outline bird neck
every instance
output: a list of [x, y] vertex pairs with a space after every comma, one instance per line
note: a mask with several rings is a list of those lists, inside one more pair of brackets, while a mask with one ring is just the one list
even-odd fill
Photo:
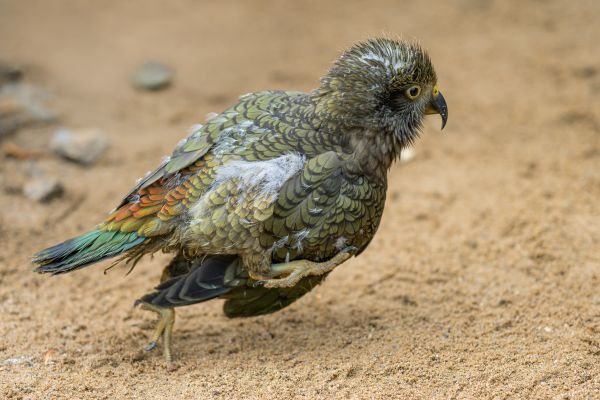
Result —
[[344, 142], [347, 143], [345, 151], [352, 154], [353, 158], [360, 167], [361, 170], [367, 174], [372, 174], [379, 177], [385, 177], [394, 160], [400, 156], [401, 146], [393, 135], [382, 132], [376, 132], [366, 129], [355, 129], [347, 132]]
[[320, 88], [312, 93], [315, 114], [320, 122], [319, 134], [321, 138], [320, 143], [328, 142], [341, 145], [343, 153], [351, 155], [358, 166], [366, 175], [373, 175], [384, 177], [395, 159], [399, 157], [403, 144], [398, 135], [393, 132], [388, 132], [383, 128], [375, 129], [368, 115], [361, 115], [366, 111], [352, 107], [346, 107], [339, 97], [339, 92]]

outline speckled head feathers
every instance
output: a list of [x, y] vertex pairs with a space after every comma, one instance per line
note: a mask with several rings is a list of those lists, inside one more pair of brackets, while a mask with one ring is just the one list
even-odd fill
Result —
[[364, 80], [370, 80], [372, 84], [383, 83], [380, 78], [386, 78], [386, 84], [398, 79], [406, 82], [427, 83], [433, 83], [437, 80], [434, 68], [427, 53], [416, 43], [395, 40], [383, 38], [378, 38], [356, 44], [344, 53], [336, 62], [334, 66], [324, 78], [324, 82], [330, 77], [347, 77], [358, 73]]
[[[321, 87], [314, 93], [324, 99], [326, 113], [347, 126], [360, 127], [373, 131], [380, 131], [391, 134], [403, 145], [412, 142], [418, 134], [426, 108], [431, 100], [431, 94], [437, 81], [437, 77], [429, 56], [422, 47], [415, 43], [384, 38], [376, 38], [355, 45], [341, 55], [330, 70], [321, 80]], [[418, 96], [407, 98], [406, 91], [416, 85], [418, 89]]]

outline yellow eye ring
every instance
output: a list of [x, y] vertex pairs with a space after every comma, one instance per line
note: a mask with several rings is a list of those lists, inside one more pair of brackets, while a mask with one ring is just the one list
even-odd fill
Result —
[[421, 87], [417, 85], [412, 85], [414, 86], [410, 86], [405, 92], [406, 96], [411, 100], [415, 100], [421, 93]]
[[434, 86], [432, 93], [434, 97], [438, 95], [439, 94], [439, 90], [438, 90], [437, 86]]

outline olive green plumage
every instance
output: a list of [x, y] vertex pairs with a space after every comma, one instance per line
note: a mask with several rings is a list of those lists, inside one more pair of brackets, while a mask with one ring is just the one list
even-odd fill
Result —
[[122, 242], [95, 244], [88, 233], [85, 246], [74, 246], [72, 240], [39, 253], [33, 258], [40, 272], [60, 273], [79, 268], [119, 253], [127, 260], [136, 263], [143, 255], [159, 250], [178, 254], [163, 275], [162, 283], [156, 291], [143, 297], [142, 301], [164, 307], [186, 305], [216, 297], [226, 298], [225, 311], [228, 316], [247, 316], [263, 314], [283, 308], [309, 291], [328, 274], [305, 276], [293, 287], [265, 287], [260, 285], [260, 278], [278, 278], [271, 266], [298, 260], [325, 262], [341, 252], [360, 253], [373, 238], [382, 217], [387, 185], [387, 171], [402, 149], [417, 137], [425, 114], [440, 113], [445, 124], [447, 116], [446, 105], [436, 86], [436, 75], [428, 56], [418, 45], [386, 39], [375, 39], [356, 45], [345, 53], [322, 80], [320, 87], [311, 93], [270, 91], [249, 94], [241, 97], [237, 103], [201, 126], [194, 127], [190, 135], [179, 143], [170, 157], [138, 183], [97, 231], [119, 233], [114, 239]]

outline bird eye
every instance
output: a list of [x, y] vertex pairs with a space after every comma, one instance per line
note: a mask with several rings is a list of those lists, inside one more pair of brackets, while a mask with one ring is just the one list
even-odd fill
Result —
[[418, 85], [414, 85], [410, 87], [405, 92], [407, 97], [412, 100], [416, 99], [420, 94], [421, 93], [421, 89]]

